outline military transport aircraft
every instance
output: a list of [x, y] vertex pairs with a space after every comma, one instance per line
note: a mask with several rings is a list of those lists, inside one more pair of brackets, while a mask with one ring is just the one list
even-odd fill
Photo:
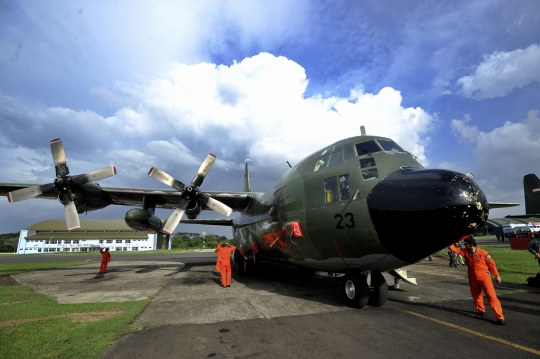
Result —
[[[50, 143], [56, 170], [55, 182], [39, 186], [30, 184], [0, 184], [0, 194], [7, 195], [9, 201], [14, 202], [33, 197], [57, 198], [64, 204], [68, 231], [78, 228], [78, 213], [100, 209], [112, 204], [140, 207], [127, 211], [125, 220], [129, 227], [139, 231], [173, 233], [178, 223], [193, 223], [231, 226], [234, 238], [240, 243], [234, 258], [240, 274], [247, 263], [272, 260], [315, 270], [345, 274], [343, 287], [347, 304], [353, 307], [381, 306], [387, 301], [388, 289], [382, 273], [386, 271], [399, 275], [395, 270], [418, 261], [477, 231], [488, 218], [489, 207], [485, 195], [471, 177], [453, 171], [438, 169], [425, 169], [414, 157], [389, 138], [366, 135], [362, 125], [360, 136], [343, 139], [313, 153], [288, 170], [268, 192], [260, 193], [250, 191], [249, 171], [246, 163], [245, 192], [202, 192], [199, 187], [215, 162], [215, 155], [209, 154], [189, 187], [157, 168], [151, 168], [148, 175], [174, 189], [143, 189], [102, 187], [92, 182], [117, 174], [113, 167], [70, 177], [62, 144], [58, 138]], [[229, 216], [233, 210], [241, 214], [234, 219], [196, 220], [202, 210], [210, 209]], [[154, 213], [156, 207], [175, 209], [165, 226]], [[511, 204], [498, 203], [490, 207], [505, 207]]]

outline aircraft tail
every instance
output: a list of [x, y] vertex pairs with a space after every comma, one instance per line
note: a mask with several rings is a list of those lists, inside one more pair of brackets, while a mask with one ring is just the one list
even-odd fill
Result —
[[540, 214], [540, 179], [534, 174], [528, 174], [524, 176], [523, 183], [525, 199], [526, 214]]
[[245, 164], [245, 177], [244, 188], [244, 192], [251, 192], [250, 177], [248, 163], [247, 161]]

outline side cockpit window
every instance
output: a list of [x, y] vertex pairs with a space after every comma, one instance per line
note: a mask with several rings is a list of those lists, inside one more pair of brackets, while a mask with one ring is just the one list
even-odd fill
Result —
[[332, 155], [331, 155], [328, 167], [331, 167], [337, 165], [341, 163], [342, 156], [342, 152], [340, 149], [340, 151], [332, 153]]
[[339, 201], [349, 200], [351, 195], [350, 196], [349, 179], [349, 174], [346, 174], [335, 177], [328, 178], [324, 180], [324, 203], [333, 203]]
[[314, 172], [321, 170], [327, 167], [329, 160], [330, 156], [328, 155], [327, 155], [320, 158], [319, 159], [316, 163], [315, 165]]
[[356, 144], [356, 150], [359, 156], [368, 155], [381, 151], [381, 149], [376, 143], [374, 140], [370, 140], [372, 141], [368, 141]]
[[344, 149], [344, 161], [347, 161], [355, 157], [355, 154], [353, 146], [349, 146]]
[[367, 181], [375, 179], [379, 177], [377, 168], [375, 168], [376, 164], [375, 159], [373, 158], [363, 158], [365, 159], [360, 159], [360, 164], [362, 175], [362, 180]]
[[391, 152], [405, 152], [402, 148], [393, 141], [391, 140], [377, 140], [382, 148], [386, 151]]

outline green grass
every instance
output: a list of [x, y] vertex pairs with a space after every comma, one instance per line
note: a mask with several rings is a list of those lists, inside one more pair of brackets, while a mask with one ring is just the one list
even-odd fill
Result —
[[48, 262], [26, 263], [0, 264], [0, 275], [13, 274], [33, 271], [42, 270], [54, 269], [87, 264], [98, 262], [98, 260], [94, 261], [81, 261]]
[[[495, 262], [503, 283], [518, 284], [526, 284], [526, 279], [531, 276], [534, 277], [540, 270], [538, 262], [531, 253], [526, 250], [513, 250], [508, 246], [484, 246], [478, 245], [483, 249], [489, 252]], [[449, 259], [445, 249], [437, 253], [437, 256], [440, 256]]]
[[[100, 303], [66, 304], [58, 304], [55, 298], [34, 292], [31, 288], [19, 285], [0, 286], [0, 358], [99, 358], [106, 349], [118, 338], [128, 330], [128, 326], [133, 320], [151, 301], [150, 299], [139, 301]], [[88, 264], [84, 261], [70, 262], [24, 263], [16, 264], [0, 265], [0, 274], [11, 274], [35, 270], [54, 269], [73, 265]], [[74, 322], [64, 314], [77, 313], [100, 312], [109, 310], [114, 310], [124, 312], [112, 318], [91, 322]], [[1, 325], [4, 321], [15, 320], [37, 319], [52, 316], [61, 316], [59, 317], [27, 322], [22, 322], [9, 325]], [[87, 318], [95, 318], [90, 313]]]
[[121, 335], [127, 331], [129, 325], [138, 314], [149, 304], [151, 300], [111, 303], [58, 304], [54, 298], [33, 292], [30, 288], [23, 286], [0, 286], [0, 321], [37, 318], [74, 313], [97, 312], [108, 310], [116, 310], [124, 313], [112, 318], [91, 322], [72, 322], [69, 317], [61, 317], [3, 326], [0, 322], [0, 358], [99, 358], [106, 349]]

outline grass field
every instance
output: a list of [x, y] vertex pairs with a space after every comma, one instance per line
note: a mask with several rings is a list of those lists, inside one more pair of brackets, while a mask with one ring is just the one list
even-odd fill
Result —
[[0, 275], [4, 275], [20, 273], [41, 270], [55, 269], [86, 264], [94, 263], [99, 262], [99, 260], [93, 261], [83, 260], [78, 261], [43, 262], [29, 263], [22, 263], [4, 264], [0, 264]]
[[[540, 270], [538, 262], [531, 253], [526, 250], [513, 250], [508, 246], [482, 246], [481, 241], [478, 241], [479, 246], [483, 249], [489, 252], [495, 262], [500, 274], [503, 283], [522, 284], [526, 284], [526, 279], [531, 276], [534, 277]], [[442, 250], [436, 255], [449, 259], [446, 250]]]

